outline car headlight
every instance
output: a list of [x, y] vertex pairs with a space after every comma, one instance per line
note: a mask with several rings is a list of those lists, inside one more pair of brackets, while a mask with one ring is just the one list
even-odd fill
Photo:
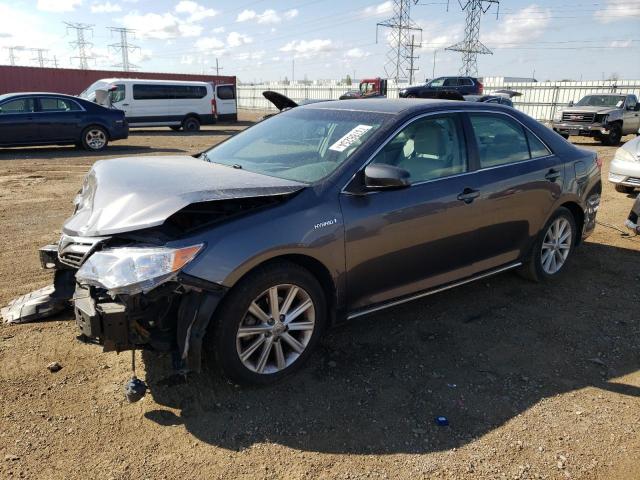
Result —
[[562, 119], [562, 115], [563, 111], [562, 109], [558, 109], [555, 113], [553, 119], [555, 121], [561, 121]]
[[77, 283], [91, 285], [105, 288], [111, 297], [117, 294], [127, 294], [131, 295], [142, 292], [146, 293], [161, 284], [169, 280], [181, 269], [194, 258], [204, 245], [200, 244], [183, 248], [153, 247], [126, 247], [109, 249], [97, 252], [90, 256], [80, 268], [76, 274]]
[[640, 161], [640, 158], [637, 157], [627, 150], [623, 148], [618, 148], [614, 156], [614, 160], [616, 160], [626, 162], [636, 162]]

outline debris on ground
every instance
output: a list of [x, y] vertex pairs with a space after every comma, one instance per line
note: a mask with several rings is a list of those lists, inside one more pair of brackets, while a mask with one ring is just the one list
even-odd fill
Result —
[[51, 316], [61, 312], [69, 305], [68, 301], [64, 299], [56, 298], [52, 296], [55, 289], [53, 284], [16, 298], [10, 302], [6, 307], [1, 309], [0, 313], [5, 323], [16, 324], [30, 322]]
[[59, 371], [63, 368], [61, 364], [57, 362], [53, 362], [49, 364], [48, 363], [47, 367], [50, 372], [54, 373]]

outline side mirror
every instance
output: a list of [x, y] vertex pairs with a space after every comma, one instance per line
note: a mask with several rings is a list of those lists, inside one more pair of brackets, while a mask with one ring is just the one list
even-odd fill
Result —
[[407, 187], [411, 184], [409, 180], [410, 176], [409, 172], [401, 168], [387, 164], [369, 164], [364, 171], [365, 188], [373, 190], [382, 189], [394, 189]]
[[574, 106], [574, 102], [573, 100], [569, 102], [568, 105], [569, 107], [573, 107]]

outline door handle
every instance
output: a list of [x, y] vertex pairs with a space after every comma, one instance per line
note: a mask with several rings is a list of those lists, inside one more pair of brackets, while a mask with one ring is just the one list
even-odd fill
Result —
[[122, 104], [122, 106], [129, 106], [129, 105], [127, 102], [126, 104]]
[[466, 203], [467, 204], [469, 204], [473, 202], [475, 198], [477, 198], [480, 194], [481, 193], [477, 190], [472, 189], [467, 187], [457, 197], [457, 199]]
[[556, 179], [560, 177], [560, 173], [559, 170], [554, 169], [550, 169], [546, 175], [545, 174], [545, 179], [546, 179], [551, 182], [555, 182]]

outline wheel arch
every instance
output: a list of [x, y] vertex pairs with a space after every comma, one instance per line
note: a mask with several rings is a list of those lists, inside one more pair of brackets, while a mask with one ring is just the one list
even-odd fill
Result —
[[583, 208], [576, 202], [572, 201], [568, 201], [563, 203], [558, 207], [563, 207], [569, 210], [572, 214], [576, 223], [577, 233], [575, 236], [574, 244], [577, 245], [581, 243], [582, 237], [582, 233], [584, 225], [585, 215]]

